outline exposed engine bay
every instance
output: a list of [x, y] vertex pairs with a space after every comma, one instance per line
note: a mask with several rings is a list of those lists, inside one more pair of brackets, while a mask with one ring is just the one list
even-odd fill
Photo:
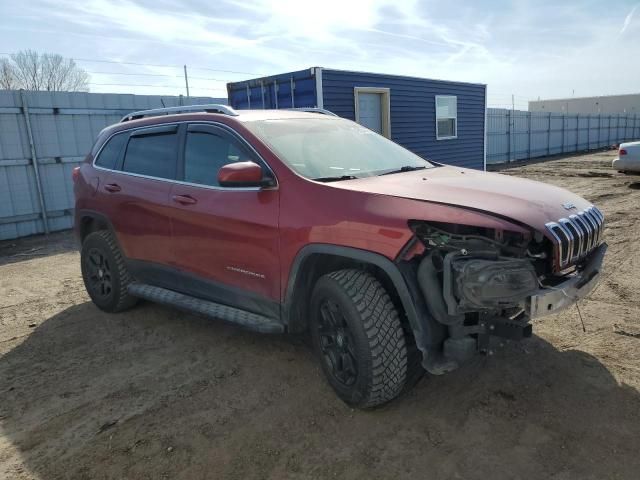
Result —
[[540, 232], [530, 234], [444, 223], [412, 221], [409, 225], [424, 248], [420, 255], [416, 255], [412, 260], [418, 262], [417, 279], [429, 311], [437, 321], [447, 327], [448, 337], [444, 340], [442, 352], [446, 360], [457, 365], [479, 352], [492, 354], [492, 338], [517, 340], [531, 336], [531, 318], [554, 312], [574, 303], [588, 293], [595, 284], [606, 248], [604, 243], [581, 262], [559, 272], [554, 267], [554, 244]]

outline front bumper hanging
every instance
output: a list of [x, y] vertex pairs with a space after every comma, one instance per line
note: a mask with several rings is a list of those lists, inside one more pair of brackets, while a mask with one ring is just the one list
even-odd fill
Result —
[[567, 280], [554, 287], [550, 287], [542, 288], [525, 300], [525, 311], [530, 319], [536, 318], [555, 313], [568, 307], [587, 296], [595, 287], [600, 279], [604, 257], [607, 248], [607, 244], [603, 243], [593, 252], [585, 268], [575, 274]]

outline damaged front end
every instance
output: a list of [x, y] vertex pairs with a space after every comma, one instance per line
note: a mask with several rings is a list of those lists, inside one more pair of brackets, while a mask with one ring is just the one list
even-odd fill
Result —
[[541, 233], [522, 229], [518, 232], [438, 222], [410, 221], [409, 225], [415, 234], [416, 246], [403, 259], [417, 265], [416, 275], [418, 285], [430, 313], [438, 323], [445, 326], [447, 333], [442, 344], [440, 365], [447, 365], [443, 369], [423, 361], [425, 368], [437, 374], [452, 369], [479, 352], [492, 354], [492, 339], [518, 340], [531, 336], [532, 331], [530, 319], [555, 312], [570, 305], [590, 292], [597, 281], [607, 244], [597, 245], [575, 265], [559, 271], [556, 263], [558, 245]]

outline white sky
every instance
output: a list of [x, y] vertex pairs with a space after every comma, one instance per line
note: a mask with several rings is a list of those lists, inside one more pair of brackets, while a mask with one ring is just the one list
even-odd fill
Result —
[[[525, 108], [528, 99], [640, 92], [640, 4], [635, 0], [567, 1], [553, 0], [478, 1], [326, 0], [307, 1], [229, 0], [44, 0], [20, 1], [0, 0], [0, 54], [26, 49], [58, 53], [74, 59], [91, 74], [92, 92], [107, 92], [174, 95], [184, 93], [181, 65], [188, 64], [192, 96], [226, 96], [225, 82], [318, 66], [484, 83], [488, 85], [490, 106], [510, 106], [513, 93], [517, 108]], [[92, 59], [155, 65], [151, 66], [88, 62]]]

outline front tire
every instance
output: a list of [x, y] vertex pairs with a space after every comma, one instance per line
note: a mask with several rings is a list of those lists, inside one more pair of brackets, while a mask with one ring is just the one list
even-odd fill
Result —
[[398, 313], [384, 287], [373, 275], [360, 270], [348, 269], [330, 273], [320, 278], [314, 288], [311, 301], [311, 335], [314, 348], [320, 358], [323, 370], [330, 384], [341, 399], [351, 406], [363, 408], [373, 407], [390, 401], [401, 393], [407, 378], [407, 346]]
[[89, 234], [83, 242], [81, 252], [81, 268], [85, 287], [94, 304], [104, 311], [111, 313], [123, 311], [135, 305], [137, 299], [129, 294], [127, 289], [132, 280], [124, 264], [123, 258], [113, 236], [109, 231], [101, 230]]

